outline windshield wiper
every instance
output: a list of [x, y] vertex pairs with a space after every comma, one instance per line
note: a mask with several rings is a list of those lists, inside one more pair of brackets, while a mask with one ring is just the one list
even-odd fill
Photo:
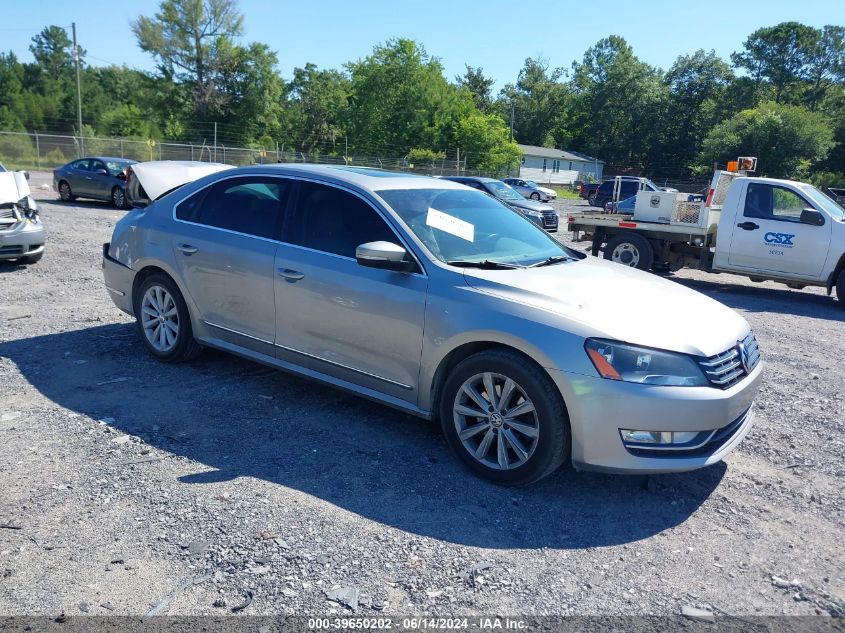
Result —
[[573, 260], [574, 259], [566, 256], [552, 256], [546, 259], [528, 266], [529, 268], [534, 267], [538, 267], [551, 265], [567, 261]]
[[486, 259], [481, 261], [459, 260], [452, 260], [445, 262], [449, 265], [460, 267], [487, 269], [521, 269], [525, 266]]

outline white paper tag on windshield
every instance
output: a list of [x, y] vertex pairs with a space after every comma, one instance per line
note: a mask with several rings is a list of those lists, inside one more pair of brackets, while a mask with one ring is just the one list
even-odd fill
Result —
[[443, 231], [451, 234], [470, 242], [474, 242], [474, 225], [465, 221], [429, 207], [426, 219], [426, 225]]

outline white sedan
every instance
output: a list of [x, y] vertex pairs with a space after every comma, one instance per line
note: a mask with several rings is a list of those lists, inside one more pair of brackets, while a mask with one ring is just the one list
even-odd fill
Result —
[[540, 186], [534, 181], [517, 178], [508, 178], [503, 181], [516, 190], [526, 198], [545, 202], [556, 199], [557, 195], [556, 190]]

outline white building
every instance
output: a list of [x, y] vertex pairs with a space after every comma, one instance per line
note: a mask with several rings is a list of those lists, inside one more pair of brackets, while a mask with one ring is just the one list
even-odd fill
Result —
[[569, 184], [577, 180], [586, 180], [591, 177], [601, 182], [604, 165], [604, 161], [575, 152], [543, 147], [518, 144], [519, 148], [523, 153], [522, 163], [518, 173], [519, 177], [532, 180], [541, 184]]

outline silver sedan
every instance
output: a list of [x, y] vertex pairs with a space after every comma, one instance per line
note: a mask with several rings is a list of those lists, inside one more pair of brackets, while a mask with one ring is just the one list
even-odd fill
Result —
[[[730, 309], [677, 283], [567, 249], [523, 216], [489, 196], [454, 182], [350, 167], [283, 165], [219, 170], [173, 190], [173, 182], [156, 183], [156, 168], [139, 164], [130, 187], [145, 191], [146, 198], [118, 224], [103, 252], [105, 284], [116, 305], [137, 319], [139, 333], [149, 353], [165, 363], [192, 359], [206, 346], [229, 351], [439, 422], [454, 453], [475, 473], [502, 484], [522, 484], [543, 478], [568, 460], [577, 468], [633, 473], [689, 470], [716, 462], [737, 446], [752, 426], [752, 404], [763, 370], [756, 342], [745, 320]], [[167, 166], [157, 172], [172, 179], [179, 169]]]

